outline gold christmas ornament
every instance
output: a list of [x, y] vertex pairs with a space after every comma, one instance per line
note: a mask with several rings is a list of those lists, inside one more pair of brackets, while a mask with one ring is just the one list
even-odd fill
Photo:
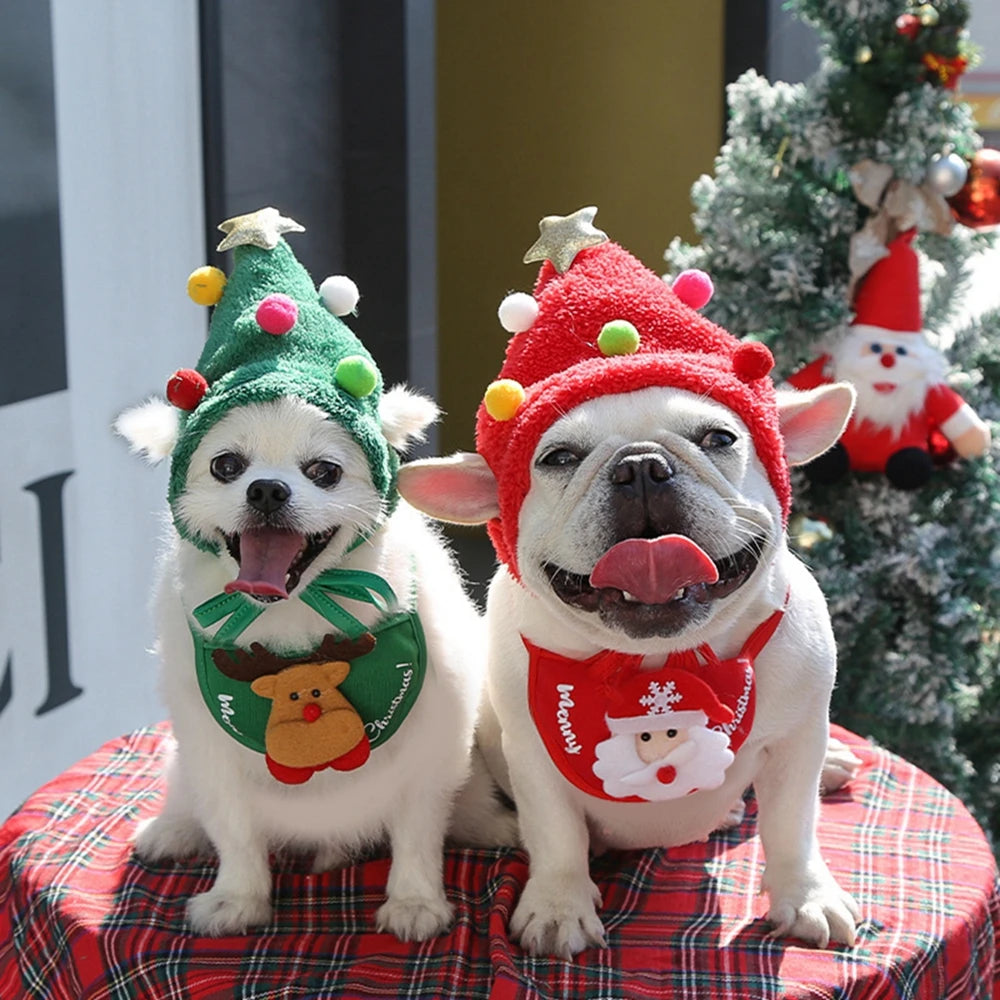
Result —
[[940, 15], [937, 9], [930, 3], [919, 5], [915, 12], [921, 23], [924, 27], [932, 27], [937, 25], [940, 19]]
[[862, 45], [857, 50], [855, 56], [855, 62], [858, 64], [867, 64], [872, 60], [874, 52], [868, 45]]

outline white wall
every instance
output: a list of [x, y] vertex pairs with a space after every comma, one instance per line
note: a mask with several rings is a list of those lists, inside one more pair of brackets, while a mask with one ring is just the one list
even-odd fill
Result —
[[[28, 792], [110, 738], [164, 716], [156, 691], [148, 597], [167, 470], [145, 468], [109, 430], [118, 411], [162, 389], [172, 371], [195, 363], [205, 331], [206, 314], [185, 295], [187, 273], [204, 262], [197, 23], [197, 0], [137, 4], [123, 0], [52, 0], [52, 28], [68, 389], [0, 408], [0, 680], [9, 683], [10, 697], [0, 716], [0, 817], [13, 809]], [[60, 556], [66, 572], [70, 680], [82, 693], [39, 715], [49, 691], [48, 612], [58, 603]], [[42, 509], [47, 511], [46, 535], [52, 566], [43, 570]], [[64, 554], [55, 548], [60, 500], [65, 538]], [[52, 592], [46, 609], [45, 576]]]

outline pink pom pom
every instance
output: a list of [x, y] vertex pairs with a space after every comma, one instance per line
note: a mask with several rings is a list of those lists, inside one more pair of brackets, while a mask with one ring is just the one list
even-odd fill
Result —
[[774, 363], [773, 355], [763, 343], [751, 341], [742, 343], [738, 346], [733, 356], [733, 370], [738, 379], [745, 383], [749, 383], [765, 376], [772, 370]]
[[674, 281], [671, 287], [674, 292], [685, 304], [694, 309], [699, 310], [710, 301], [714, 291], [713, 284], [708, 274], [698, 269], [689, 269], [680, 273]]
[[258, 324], [265, 332], [274, 335], [282, 335], [290, 331], [297, 321], [298, 309], [296, 303], [289, 296], [279, 293], [269, 295], [261, 301], [256, 311], [255, 317]]

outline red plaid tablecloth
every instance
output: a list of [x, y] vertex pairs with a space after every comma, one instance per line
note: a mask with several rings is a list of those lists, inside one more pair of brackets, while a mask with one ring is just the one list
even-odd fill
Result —
[[860, 901], [864, 918], [856, 948], [818, 951], [766, 937], [765, 899], [757, 895], [763, 861], [752, 800], [742, 826], [685, 848], [609, 853], [593, 862], [610, 949], [586, 951], [573, 962], [530, 958], [507, 937], [507, 921], [528, 873], [524, 855], [515, 851], [448, 850], [445, 867], [448, 894], [458, 911], [450, 934], [416, 946], [373, 931], [373, 914], [382, 901], [389, 861], [379, 858], [331, 874], [311, 875], [302, 862], [276, 862], [274, 922], [253, 935], [215, 939], [192, 936], [183, 925], [183, 906], [190, 894], [209, 888], [215, 872], [211, 863], [146, 866], [133, 858], [129, 846], [137, 821], [156, 812], [162, 795], [160, 768], [168, 730], [161, 726], [114, 740], [39, 790], [0, 829], [0, 996], [3, 1000], [171, 1000], [314, 998], [560, 998], [782, 1000], [786, 998], [966, 1000], [994, 997], [1000, 903], [993, 857], [978, 827], [957, 799], [912, 765], [840, 732], [865, 761], [862, 772], [844, 791], [824, 799], [821, 824], [822, 852], [843, 885]]

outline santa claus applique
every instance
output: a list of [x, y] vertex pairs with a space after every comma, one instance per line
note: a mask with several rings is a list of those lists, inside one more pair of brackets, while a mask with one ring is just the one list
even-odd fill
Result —
[[610, 735], [596, 746], [593, 773], [601, 780], [604, 793], [613, 798], [637, 797], [647, 801], [661, 801], [720, 786], [734, 757], [726, 727], [733, 720], [734, 712], [720, 702], [711, 688], [693, 673], [683, 670], [665, 669], [650, 675], [643, 672], [627, 681], [615, 694], [613, 707], [605, 717]]
[[861, 472], [883, 472], [896, 488], [915, 489], [927, 482], [937, 460], [952, 453], [968, 458], [984, 455], [990, 446], [990, 430], [966, 402], [946, 384], [947, 363], [943, 355], [927, 341], [922, 331], [917, 255], [911, 244], [916, 230], [908, 230], [889, 243], [887, 255], [875, 263], [860, 286], [855, 299], [855, 317], [848, 333], [835, 350], [800, 370], [787, 381], [796, 388], [807, 389], [831, 381], [848, 381], [857, 389], [857, 405], [839, 444], [805, 468], [811, 480], [822, 483], [834, 483], [850, 469]]

